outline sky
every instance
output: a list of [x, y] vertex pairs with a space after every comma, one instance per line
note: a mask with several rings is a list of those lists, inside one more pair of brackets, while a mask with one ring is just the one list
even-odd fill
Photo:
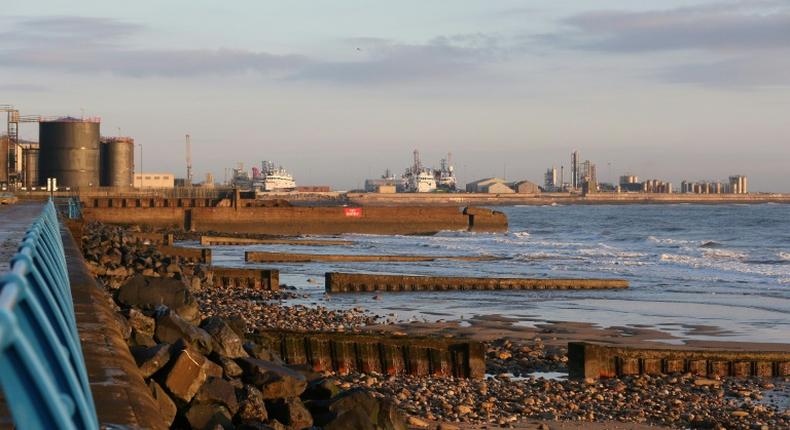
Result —
[[[725, 180], [730, 174], [748, 174], [752, 190], [790, 192], [790, 177], [786, 173], [790, 152], [790, 0], [662, 0], [401, 0], [397, 2], [314, 0], [216, 2], [205, 0], [67, 1], [51, 0], [5, 3], [0, 18], [0, 104], [13, 104], [24, 115], [101, 116], [103, 135], [129, 135], [142, 145], [144, 170], [186, 174], [184, 134], [191, 134], [194, 169], [199, 180], [209, 171], [221, 182], [227, 169], [243, 162], [246, 169], [268, 159], [284, 166], [301, 185], [330, 185], [335, 189], [352, 189], [389, 169], [398, 173], [410, 165], [413, 149], [420, 150], [424, 165], [435, 165], [450, 152], [460, 183], [491, 176], [542, 183], [546, 167], [568, 167], [572, 149], [598, 165], [599, 181], [607, 182], [625, 173], [670, 181], [678, 186], [681, 180]], [[35, 124], [21, 126], [21, 138], [38, 139]]]

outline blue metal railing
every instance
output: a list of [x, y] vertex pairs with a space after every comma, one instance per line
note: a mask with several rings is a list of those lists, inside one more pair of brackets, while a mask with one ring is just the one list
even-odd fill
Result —
[[12, 258], [10, 271], [0, 278], [0, 386], [16, 427], [20, 429], [98, 429], [98, 423], [78, 335], [66, 262], [55, 207], [51, 199], [27, 232], [17, 254]]

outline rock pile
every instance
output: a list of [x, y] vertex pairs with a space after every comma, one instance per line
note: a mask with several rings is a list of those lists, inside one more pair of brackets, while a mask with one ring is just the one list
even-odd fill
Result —
[[765, 391], [776, 388], [765, 381], [728, 379], [724, 380], [705, 379], [687, 375], [656, 377], [645, 376], [595, 381], [582, 381], [561, 379], [490, 377], [485, 380], [403, 376], [391, 377], [376, 375], [353, 374], [342, 377], [345, 387], [365, 387], [373, 390], [379, 398], [392, 399], [397, 406], [409, 414], [431, 420], [472, 423], [480, 425], [493, 424], [504, 426], [535, 419], [579, 422], [610, 421], [659, 425], [675, 428], [746, 429], [790, 429], [790, 411], [783, 411], [774, 405], [763, 402]]
[[138, 276], [133, 277], [116, 291], [115, 298], [121, 310], [120, 320], [127, 328], [125, 332], [132, 353], [166, 422], [174, 428], [209, 429], [303, 429], [319, 426], [325, 429], [406, 429], [406, 422], [392, 402], [360, 389], [341, 390], [337, 381], [302, 366], [288, 366], [273, 352], [246, 339], [246, 326], [242, 318], [224, 319], [217, 316], [202, 317], [197, 310], [195, 298], [183, 282], [173, 279]]

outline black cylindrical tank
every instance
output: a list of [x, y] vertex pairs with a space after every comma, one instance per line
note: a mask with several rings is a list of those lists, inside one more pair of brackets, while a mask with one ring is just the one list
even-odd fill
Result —
[[39, 174], [39, 158], [40, 152], [39, 148], [25, 148], [23, 151], [23, 163], [24, 186], [29, 189], [32, 187], [37, 187], [40, 181]]
[[0, 183], [6, 183], [8, 180], [8, 158], [9, 144], [9, 140], [7, 136], [0, 136]]
[[101, 186], [124, 188], [131, 188], [133, 185], [134, 161], [134, 140], [129, 137], [108, 137], [102, 138], [100, 155], [101, 165]]
[[99, 169], [100, 143], [100, 122], [96, 119], [86, 119], [63, 118], [56, 120], [39, 122], [39, 137], [40, 149], [39, 170], [40, 184], [45, 184], [48, 178], [57, 178], [57, 187], [85, 188], [98, 187], [100, 183]]

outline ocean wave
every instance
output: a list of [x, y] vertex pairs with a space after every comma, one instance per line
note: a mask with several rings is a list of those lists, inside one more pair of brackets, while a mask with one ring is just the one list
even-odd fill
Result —
[[714, 241], [706, 241], [700, 245], [698, 246], [701, 248], [719, 248], [723, 246], [722, 244]]
[[777, 254], [780, 259], [790, 261], [790, 252], [780, 252]]
[[740, 260], [734, 259], [720, 259], [687, 255], [665, 253], [660, 255], [659, 259], [661, 263], [675, 264], [690, 267], [696, 269], [707, 269], [720, 272], [740, 273], [743, 274], [763, 276], [782, 279], [790, 276], [790, 270], [787, 265], [770, 265], [750, 264]]
[[709, 258], [732, 259], [738, 259], [738, 260], [746, 258], [747, 254], [737, 251], [725, 249], [705, 248], [702, 251], [704, 256]]
[[654, 236], [648, 236], [647, 241], [663, 245], [672, 245], [676, 246], [691, 245], [699, 246], [701, 244], [709, 242], [710, 241], [698, 241], [678, 239], [668, 238], [658, 238]]

